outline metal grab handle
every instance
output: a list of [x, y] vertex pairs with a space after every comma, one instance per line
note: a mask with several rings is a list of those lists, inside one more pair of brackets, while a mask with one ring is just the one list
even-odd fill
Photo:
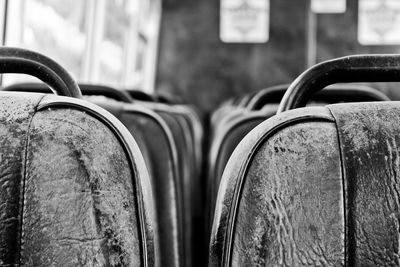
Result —
[[250, 110], [259, 110], [263, 108], [266, 104], [270, 104], [279, 103], [281, 100], [285, 92], [289, 86], [289, 84], [282, 84], [263, 89], [252, 97], [246, 107]]
[[366, 82], [400, 82], [400, 55], [383, 55], [357, 55], [339, 58], [323, 62], [312, 67], [300, 75], [290, 86], [286, 92], [278, 108], [278, 114], [288, 110], [305, 106], [311, 95], [329, 85], [337, 83]]
[[59, 95], [80, 98], [83, 96], [76, 82], [66, 70], [55, 61], [39, 53], [19, 48], [7, 47], [0, 47], [0, 73], [18, 73], [31, 75], [39, 79], [50, 86], [54, 93]]

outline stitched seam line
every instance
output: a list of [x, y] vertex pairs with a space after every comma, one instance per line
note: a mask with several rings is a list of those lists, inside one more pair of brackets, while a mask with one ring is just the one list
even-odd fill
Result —
[[346, 267], [346, 260], [347, 260], [351, 261], [347, 258], [350, 257], [350, 256], [347, 245], [348, 239], [348, 233], [347, 229], [348, 221], [348, 217], [347, 219], [348, 213], [346, 208], [347, 204], [347, 198], [346, 200], [347, 192], [347, 188], [345, 176], [345, 164], [343, 154], [342, 145], [341, 143], [339, 129], [335, 115], [333, 113], [329, 107], [327, 107], [327, 108], [331, 114], [334, 119], [334, 122], [336, 126], [338, 145], [339, 151], [339, 155], [341, 167], [342, 185], [342, 195], [344, 218], [344, 230], [343, 228], [344, 234], [344, 264]]
[[22, 263], [22, 256], [23, 240], [24, 232], [23, 234], [24, 226], [23, 228], [24, 216], [25, 194], [25, 188], [27, 172], [27, 161], [28, 151], [30, 136], [30, 132], [31, 126], [33, 119], [37, 112], [37, 109], [41, 102], [45, 96], [44, 94], [37, 103], [34, 109], [33, 115], [30, 119], [27, 130], [26, 134], [25, 143], [25, 151], [24, 155], [23, 172], [23, 176], [21, 181], [21, 185], [20, 187], [22, 188], [20, 196], [20, 208], [19, 206], [20, 212], [20, 218], [19, 233], [18, 231], [19, 237], [19, 257], [18, 255], [19, 261], [19, 267]]

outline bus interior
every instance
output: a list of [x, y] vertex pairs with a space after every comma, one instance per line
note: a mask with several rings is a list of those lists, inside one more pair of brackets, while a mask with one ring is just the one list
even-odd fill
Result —
[[168, 266], [400, 266], [400, 0], [392, 0], [0, 0], [0, 267], [23, 266]]

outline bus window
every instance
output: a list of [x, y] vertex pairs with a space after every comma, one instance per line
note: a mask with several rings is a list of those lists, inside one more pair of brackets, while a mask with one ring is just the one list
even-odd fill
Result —
[[[53, 58], [67, 69], [79, 82], [101, 84], [121, 88], [147, 89], [150, 93], [154, 88], [156, 52], [158, 39], [159, 20], [161, 11], [159, 0], [69, 0], [67, 6], [63, 0], [14, 0], [7, 3], [7, 17], [5, 29], [5, 45], [25, 48], [45, 54]], [[14, 83], [33, 81], [31, 77], [19, 75], [6, 75], [2, 81], [4, 86]], [[154, 68], [146, 67], [144, 62], [150, 62], [146, 64]], [[149, 24], [151, 29], [146, 28]]]
[[104, 19], [104, 34], [100, 50], [100, 71], [99, 82], [104, 83], [118, 85], [122, 83], [124, 62], [124, 56], [128, 47], [128, 36], [130, 23], [130, 19], [127, 6], [128, 1], [106, 0], [106, 8], [107, 12]]
[[[44, 53], [53, 58], [64, 66], [79, 80], [82, 78], [83, 57], [87, 38], [85, 32], [85, 15], [87, 7], [86, 1], [76, 0], [69, 0], [67, 6], [64, 1], [38, 0], [28, 0], [30, 1], [17, 0], [9, 1], [5, 44], [8, 46], [17, 46], [33, 50]], [[8, 75], [4, 77], [3, 84], [32, 80], [29, 76], [13, 75]]]

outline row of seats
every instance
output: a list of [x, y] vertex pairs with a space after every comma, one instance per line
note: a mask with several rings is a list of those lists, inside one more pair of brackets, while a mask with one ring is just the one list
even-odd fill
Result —
[[[372, 87], [347, 84], [351, 82], [381, 82], [400, 81], [400, 57], [393, 55], [352, 56], [321, 63], [306, 71], [292, 83], [269, 88], [228, 101], [213, 113], [206, 133], [196, 110], [188, 105], [174, 104], [171, 100], [137, 91], [119, 90], [104, 86], [77, 84], [60, 65], [43, 55], [22, 49], [1, 47], [0, 52], [0, 73], [29, 73], [45, 83], [15, 84], [0, 91], [0, 130], [2, 151], [0, 157], [0, 266], [205, 266], [290, 266], [398, 266], [400, 205], [398, 136], [400, 105]], [[208, 148], [203, 149], [206, 139]]]
[[[202, 206], [200, 195], [196, 193], [201, 186], [203, 127], [196, 110], [190, 106], [177, 104], [167, 104], [168, 100], [135, 91], [122, 91], [103, 86], [77, 84], [61, 66], [45, 56], [26, 50], [11, 48], [0, 48], [0, 65], [2, 73], [14, 72], [33, 75], [46, 83], [17, 84], [4, 88], [1, 94], [1, 120], [2, 146], [0, 208], [0, 266], [9, 266], [187, 266], [192, 266], [192, 249], [202, 236], [195, 233], [193, 227], [201, 228]], [[54, 90], [59, 96], [51, 95]]]

